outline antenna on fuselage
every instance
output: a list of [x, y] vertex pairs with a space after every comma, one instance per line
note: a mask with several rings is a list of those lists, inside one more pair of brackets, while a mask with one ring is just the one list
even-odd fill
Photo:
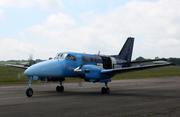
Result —
[[100, 51], [99, 50], [98, 55], [100, 55]]

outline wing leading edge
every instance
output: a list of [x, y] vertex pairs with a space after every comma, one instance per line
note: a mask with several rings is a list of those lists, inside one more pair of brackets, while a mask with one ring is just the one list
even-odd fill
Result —
[[6, 66], [14, 67], [17, 68], [26, 69], [30, 66], [26, 66], [16, 65], [10, 64], [6, 64]]
[[175, 65], [172, 63], [166, 63], [164, 64], [156, 64], [152, 65], [138, 66], [133, 67], [121, 68], [115, 69], [101, 70], [101, 72], [99, 73], [104, 74], [114, 74], [112, 75], [118, 74], [130, 72], [136, 71], [149, 69], [154, 68], [168, 66]]

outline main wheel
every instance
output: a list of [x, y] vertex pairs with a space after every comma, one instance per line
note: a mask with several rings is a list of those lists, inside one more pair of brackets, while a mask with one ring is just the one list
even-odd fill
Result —
[[26, 95], [29, 97], [31, 97], [33, 94], [33, 90], [30, 88], [29, 87], [26, 91]]
[[105, 94], [106, 92], [106, 88], [104, 86], [101, 90], [102, 94]]
[[60, 92], [63, 92], [64, 91], [64, 87], [62, 86], [60, 86]]
[[109, 94], [110, 93], [110, 89], [107, 87], [105, 91], [106, 94]]
[[62, 86], [57, 86], [56, 89], [57, 92], [63, 92], [64, 91], [64, 87]]
[[56, 89], [57, 92], [60, 92], [60, 86], [57, 86]]

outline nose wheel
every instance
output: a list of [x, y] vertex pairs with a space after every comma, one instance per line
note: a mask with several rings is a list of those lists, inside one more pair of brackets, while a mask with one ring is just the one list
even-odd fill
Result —
[[31, 97], [33, 94], [33, 90], [30, 88], [29, 87], [26, 91], [26, 95], [29, 97]]

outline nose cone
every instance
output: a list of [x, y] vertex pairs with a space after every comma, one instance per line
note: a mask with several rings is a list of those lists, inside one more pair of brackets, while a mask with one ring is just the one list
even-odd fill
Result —
[[28, 76], [33, 76], [34, 74], [34, 69], [31, 67], [29, 67], [29, 68], [25, 70], [24, 74]]
[[49, 60], [47, 61], [41, 62], [33, 65], [31, 66], [26, 70], [25, 70], [24, 74], [28, 76], [32, 76], [47, 77], [59, 77], [60, 75], [60, 68], [61, 70], [63, 66], [62, 63], [61, 65], [62, 61], [54, 60]]

